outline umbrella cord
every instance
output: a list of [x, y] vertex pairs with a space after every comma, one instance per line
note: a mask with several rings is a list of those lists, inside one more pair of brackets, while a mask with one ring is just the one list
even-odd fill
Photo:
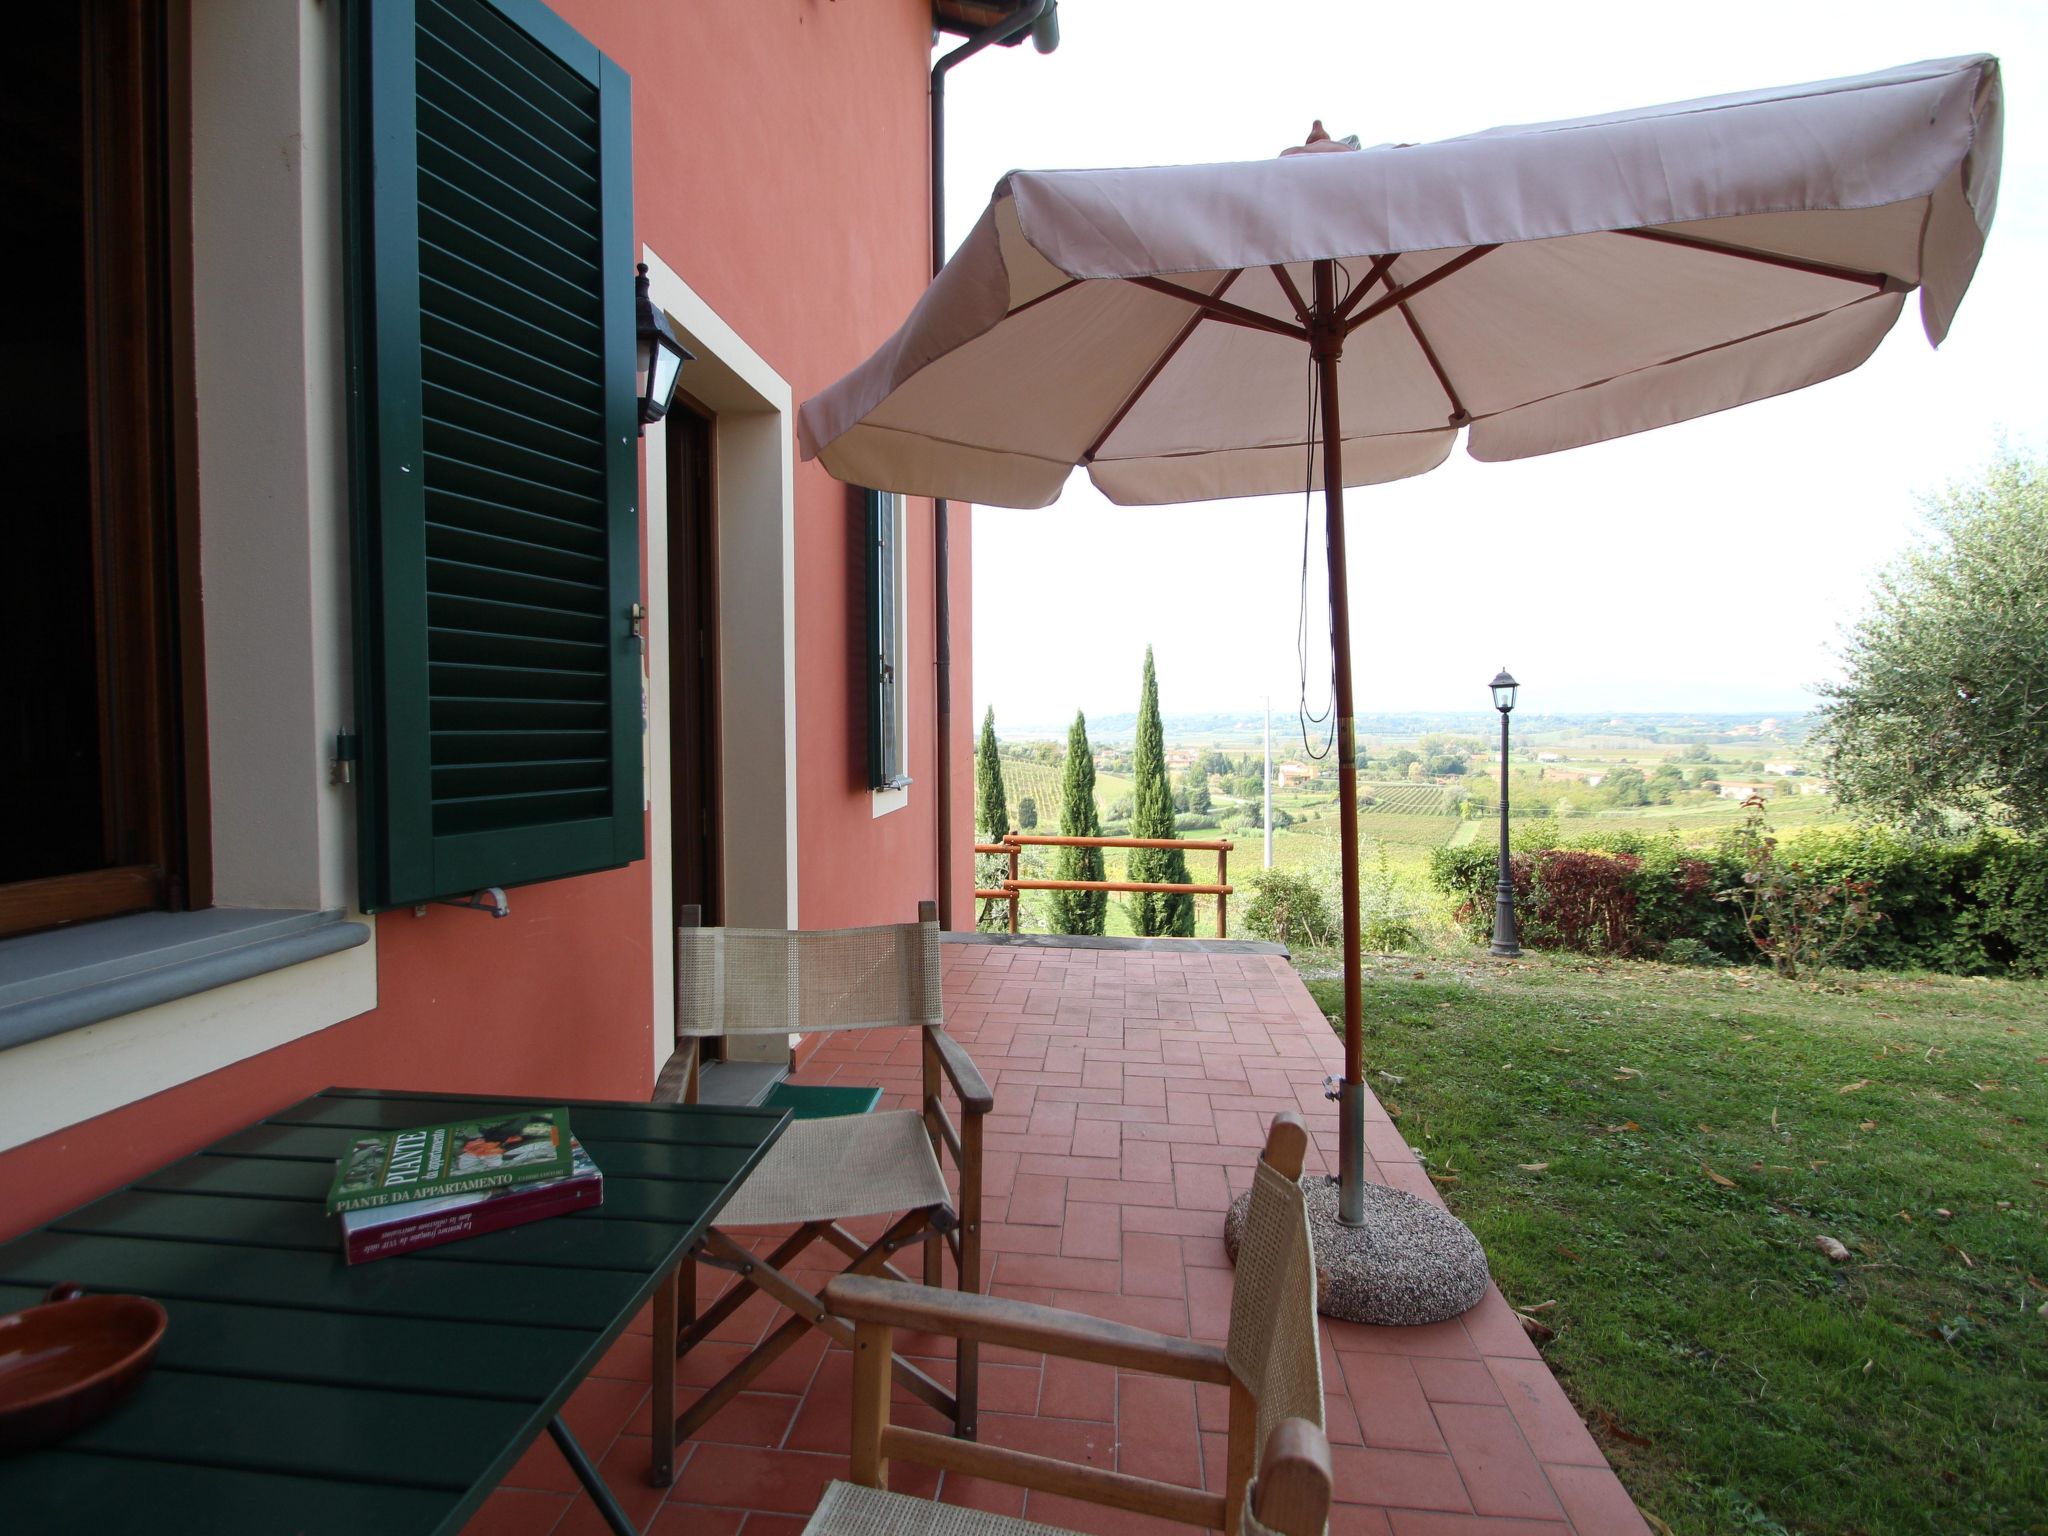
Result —
[[[1300, 600], [1297, 625], [1297, 641], [1300, 717], [1305, 754], [1313, 761], [1326, 760], [1332, 752], [1336, 728], [1334, 720], [1334, 677], [1336, 665], [1334, 615], [1331, 620], [1329, 664], [1332, 687], [1330, 702], [1320, 714], [1308, 708], [1307, 678], [1309, 557], [1313, 519], [1313, 488], [1317, 427], [1320, 414], [1320, 369], [1311, 357], [1308, 382], [1308, 425], [1305, 437], [1304, 514]], [[1348, 301], [1357, 281], [1347, 264], [1340, 260], [1335, 264], [1344, 277], [1343, 291], [1335, 297], [1340, 305]], [[1311, 739], [1310, 726], [1324, 726], [1322, 745], [1318, 748]]]
[[[1310, 710], [1308, 703], [1308, 640], [1309, 556], [1312, 537], [1314, 460], [1319, 409], [1319, 369], [1311, 359], [1309, 373], [1304, 485], [1304, 515], [1297, 637], [1300, 721], [1305, 754], [1313, 761], [1322, 761], [1330, 755], [1334, 740], [1334, 688], [1329, 702], [1321, 713]], [[1311, 726], [1324, 726], [1322, 745], [1318, 747], [1311, 736]], [[1334, 677], [1335, 652], [1333, 643], [1329, 656]]]

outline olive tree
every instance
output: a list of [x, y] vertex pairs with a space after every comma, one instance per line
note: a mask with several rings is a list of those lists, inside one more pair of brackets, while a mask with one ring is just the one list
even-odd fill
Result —
[[1821, 740], [1827, 772], [1844, 803], [1923, 831], [1938, 831], [1958, 818], [2009, 825], [2027, 836], [2048, 836], [2048, 463], [2004, 450], [1977, 476], [1928, 499], [1926, 532], [1920, 543], [1880, 576], [1864, 615], [1845, 631], [1842, 680], [1823, 686]]

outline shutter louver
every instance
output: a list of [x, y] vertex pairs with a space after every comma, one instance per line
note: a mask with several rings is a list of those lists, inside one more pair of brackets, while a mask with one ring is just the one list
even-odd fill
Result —
[[542, 6], [517, 0], [378, 0], [358, 7], [359, 149], [354, 205], [369, 224], [355, 261], [359, 333], [359, 576], [365, 691], [364, 905], [391, 905], [614, 866], [641, 856], [639, 657], [626, 617], [638, 594], [629, 137], [625, 76]]

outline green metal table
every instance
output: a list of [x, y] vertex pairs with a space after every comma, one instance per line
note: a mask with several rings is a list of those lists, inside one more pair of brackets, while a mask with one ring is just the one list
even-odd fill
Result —
[[[324, 1199], [335, 1161], [355, 1131], [421, 1125], [523, 1101], [330, 1088], [0, 1248], [0, 1313], [37, 1303], [51, 1284], [74, 1280], [94, 1292], [135, 1292], [162, 1302], [170, 1319], [154, 1369], [128, 1404], [54, 1448], [0, 1459], [0, 1527], [15, 1534], [128, 1530], [397, 1536], [397, 1532], [456, 1533], [544, 1428], [550, 1432], [615, 1531], [632, 1528], [558, 1415], [574, 1389], [653, 1297], [655, 1422], [673, 1416], [674, 1285], [664, 1282], [789, 1119], [784, 1110], [571, 1102], [573, 1128], [606, 1177], [603, 1206], [401, 1257], [346, 1267]], [[654, 1481], [673, 1476], [656, 1435]]]

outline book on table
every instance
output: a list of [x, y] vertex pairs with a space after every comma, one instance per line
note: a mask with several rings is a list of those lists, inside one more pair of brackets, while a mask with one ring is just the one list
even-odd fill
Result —
[[325, 1206], [330, 1215], [569, 1177], [573, 1170], [568, 1108], [556, 1107], [481, 1114], [462, 1120], [414, 1128], [360, 1133], [339, 1161]]
[[570, 1138], [572, 1168], [567, 1176], [351, 1211], [341, 1214], [344, 1260], [350, 1265], [403, 1254], [603, 1204], [603, 1176], [580, 1142]]

